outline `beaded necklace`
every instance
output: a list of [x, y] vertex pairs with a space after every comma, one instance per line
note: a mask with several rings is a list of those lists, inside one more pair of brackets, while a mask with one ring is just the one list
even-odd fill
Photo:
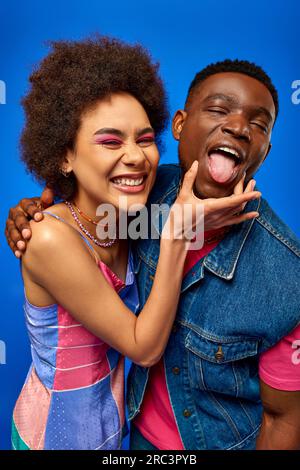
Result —
[[85, 233], [90, 240], [98, 246], [108, 248], [106, 247], [110, 247], [117, 242], [117, 238], [111, 240], [107, 242], [101, 242], [93, 235], [88, 231], [86, 227], [82, 224], [77, 215], [72, 204], [68, 201], [64, 201], [65, 205], [66, 204], [70, 211], [75, 221], [83, 233]]

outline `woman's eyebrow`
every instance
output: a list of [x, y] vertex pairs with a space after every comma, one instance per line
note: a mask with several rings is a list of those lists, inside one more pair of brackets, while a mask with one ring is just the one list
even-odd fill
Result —
[[147, 127], [142, 129], [141, 129], [136, 132], [136, 137], [140, 137], [142, 135], [146, 133], [149, 133], [154, 134], [154, 129], [151, 127]]
[[[114, 128], [101, 128], [94, 133], [94, 135], [108, 134], [112, 134], [118, 136], [122, 138], [124, 138], [126, 137], [125, 133], [118, 129]], [[136, 131], [136, 137], [140, 137], [142, 135], [146, 133], [154, 133], [154, 129], [150, 126]]]
[[109, 134], [113, 134], [123, 138], [125, 137], [125, 134], [121, 131], [119, 129], [111, 128], [102, 128], [98, 130], [94, 133], [94, 135]]

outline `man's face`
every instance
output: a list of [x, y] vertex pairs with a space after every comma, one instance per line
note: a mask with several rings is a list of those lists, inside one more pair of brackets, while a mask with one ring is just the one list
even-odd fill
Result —
[[181, 110], [177, 111], [173, 119], [173, 135], [179, 142], [179, 158], [186, 171], [196, 159], [199, 163], [199, 170], [195, 185], [195, 192], [202, 197], [223, 197], [231, 194], [234, 187], [246, 171], [246, 182], [250, 180], [266, 157], [270, 149], [270, 142], [271, 132], [275, 119], [275, 106], [269, 90], [260, 81], [240, 73], [225, 72], [212, 75], [199, 84], [189, 102], [185, 111]]

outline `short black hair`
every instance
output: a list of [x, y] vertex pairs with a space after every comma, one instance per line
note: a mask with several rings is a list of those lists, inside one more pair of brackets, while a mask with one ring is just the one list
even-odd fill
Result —
[[200, 83], [210, 76], [218, 73], [231, 72], [244, 74], [256, 79], [266, 86], [266, 87], [270, 92], [274, 102], [275, 108], [275, 118], [276, 120], [279, 110], [279, 106], [278, 93], [271, 79], [261, 67], [252, 62], [245, 60], [237, 60], [225, 59], [225, 60], [213, 63], [210, 64], [196, 74], [188, 89], [188, 93], [185, 105], [187, 105], [194, 93], [194, 92]]
[[138, 44], [131, 45], [114, 38], [98, 35], [78, 41], [54, 41], [49, 43], [51, 49], [49, 54], [43, 59], [30, 76], [31, 87], [22, 101], [25, 112], [25, 125], [21, 139], [22, 160], [38, 181], [51, 186], [59, 197], [67, 199], [73, 195], [76, 188], [76, 179], [73, 173], [67, 179], [60, 172], [68, 148], [73, 150], [83, 114], [99, 101], [116, 93], [128, 93], [135, 97], [142, 105], [155, 131], [156, 141], [161, 147], [161, 136], [168, 123], [168, 111], [166, 94], [163, 83], [158, 73], [159, 65], [153, 61], [148, 51]]

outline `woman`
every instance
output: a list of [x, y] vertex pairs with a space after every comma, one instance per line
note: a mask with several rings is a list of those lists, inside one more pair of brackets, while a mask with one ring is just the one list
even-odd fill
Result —
[[[164, 351], [176, 312], [186, 253], [186, 241], [180, 225], [171, 212], [168, 221], [171, 231], [162, 233], [160, 256], [151, 294], [137, 318], [138, 296], [134, 277], [132, 257], [128, 240], [119, 238], [117, 231], [111, 239], [105, 236], [99, 239], [101, 224], [107, 226], [102, 217], [95, 217], [98, 206], [105, 203], [116, 209], [117, 214], [133, 204], [145, 204], [154, 182], [159, 158], [157, 143], [166, 125], [167, 115], [163, 86], [157, 74], [157, 66], [152, 64], [148, 55], [140, 46], [129, 46], [115, 40], [99, 38], [85, 41], [52, 43], [53, 49], [31, 76], [31, 89], [23, 101], [26, 117], [25, 128], [22, 137], [22, 157], [27, 167], [38, 179], [53, 187], [62, 201], [49, 208], [41, 224], [31, 224], [32, 239], [22, 259], [22, 272], [25, 294], [25, 318], [30, 339], [33, 362], [14, 411], [12, 441], [15, 449], [120, 449], [124, 422], [124, 356], [148, 368], [159, 360]], [[185, 177], [175, 205], [192, 204], [194, 215], [201, 203], [191, 192], [198, 167], [195, 163]], [[218, 225], [213, 211], [220, 210], [220, 201], [215, 205], [210, 201], [209, 212], [206, 207], [206, 227], [213, 229]], [[250, 193], [238, 198], [239, 206], [260, 193]]]

